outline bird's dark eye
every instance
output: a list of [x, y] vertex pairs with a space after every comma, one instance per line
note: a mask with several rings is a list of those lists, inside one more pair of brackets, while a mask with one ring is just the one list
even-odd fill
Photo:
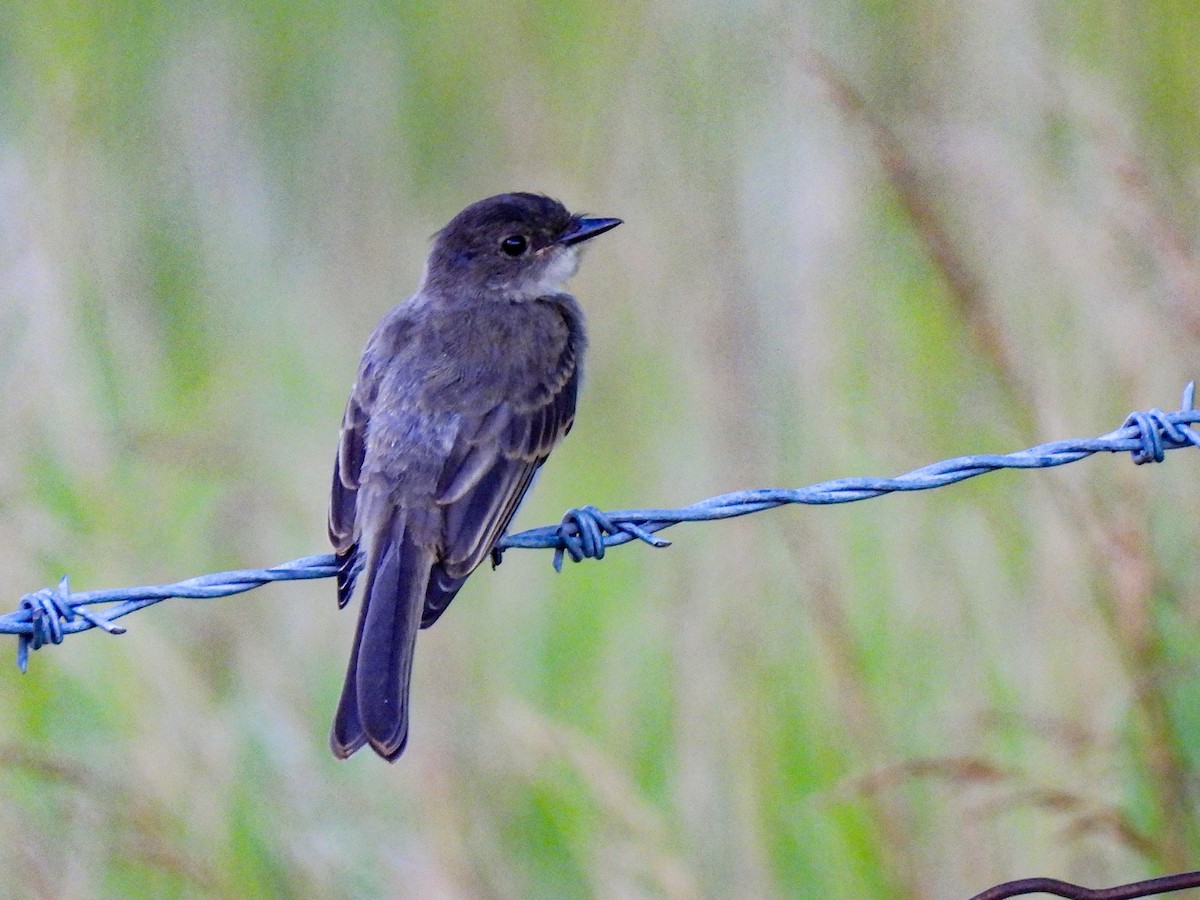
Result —
[[504, 238], [501, 242], [501, 249], [505, 254], [514, 257], [522, 256], [528, 249], [528, 241], [526, 237], [522, 235], [511, 235]]

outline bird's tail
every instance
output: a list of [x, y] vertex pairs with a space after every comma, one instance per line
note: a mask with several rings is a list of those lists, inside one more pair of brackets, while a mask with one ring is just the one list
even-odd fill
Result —
[[381, 757], [394, 761], [404, 750], [408, 729], [408, 696], [413, 654], [431, 571], [435, 558], [432, 548], [416, 540], [403, 512], [396, 512], [390, 528], [380, 530], [379, 537], [368, 551], [361, 609], [346, 678], [331, 732], [330, 746], [336, 756], [345, 759], [368, 742]]

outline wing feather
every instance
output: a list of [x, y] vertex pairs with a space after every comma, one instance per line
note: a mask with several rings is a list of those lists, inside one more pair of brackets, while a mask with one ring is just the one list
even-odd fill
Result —
[[358, 573], [357, 558], [357, 497], [366, 446], [366, 431], [368, 415], [359, 397], [357, 386], [352, 392], [345, 411], [333, 471], [328, 523], [328, 533], [341, 568], [337, 579], [338, 607], [344, 607], [350, 600]]
[[450, 461], [442, 476], [438, 499], [444, 510], [442, 551], [426, 602], [422, 624], [426, 628], [442, 613], [464, 580], [489, 554], [504, 534], [536, 472], [551, 450], [573, 424], [579, 377], [573, 354], [563, 353], [564, 377], [556, 390], [545, 390], [532, 399], [503, 402], [476, 419], [463, 421], [457, 441], [465, 449]]

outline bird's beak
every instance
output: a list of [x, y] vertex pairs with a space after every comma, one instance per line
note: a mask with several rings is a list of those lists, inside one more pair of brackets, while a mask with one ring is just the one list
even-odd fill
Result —
[[570, 227], [556, 242], [561, 245], [573, 245], [589, 239], [608, 231], [623, 223], [619, 218], [577, 218], [572, 220]]

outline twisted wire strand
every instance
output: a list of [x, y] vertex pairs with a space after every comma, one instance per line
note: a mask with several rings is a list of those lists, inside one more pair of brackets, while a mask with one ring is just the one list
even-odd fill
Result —
[[1000, 900], [1033, 894], [1047, 894], [1072, 900], [1133, 900], [1200, 887], [1200, 870], [1169, 875], [1107, 888], [1091, 889], [1069, 882], [1043, 877], [1028, 878], [996, 885], [974, 896], [969, 900]]
[[[1132, 413], [1121, 428], [1096, 438], [1056, 441], [1004, 455], [971, 455], [934, 463], [893, 478], [843, 478], [796, 489], [761, 489], [740, 491], [709, 498], [679, 509], [639, 509], [604, 512], [591, 505], [567, 511], [559, 524], [536, 528], [502, 538], [493, 554], [493, 565], [498, 565], [504, 552], [511, 549], [554, 549], [553, 565], [559, 571], [566, 556], [577, 562], [587, 558], [603, 559], [607, 548], [638, 540], [659, 548], [670, 544], [655, 533], [681, 522], [711, 521], [745, 515], [793, 503], [820, 505], [859, 501], [894, 492], [934, 489], [996, 470], [1047, 468], [1075, 462], [1100, 452], [1130, 453], [1135, 463], [1162, 462], [1167, 451], [1200, 445], [1200, 433], [1190, 427], [1200, 421], [1200, 411], [1194, 410], [1194, 382], [1184, 389], [1180, 410], [1170, 412], [1154, 409]], [[66, 635], [98, 627], [113, 635], [126, 631], [115, 620], [169, 598], [209, 599], [242, 593], [271, 582], [336, 577], [340, 568], [332, 553], [300, 558], [274, 567], [207, 574], [173, 584], [72, 593], [65, 575], [56, 588], [45, 588], [23, 596], [16, 611], [0, 617], [0, 632], [18, 636], [17, 665], [25, 672], [30, 651], [62, 642]], [[100, 611], [86, 608], [97, 604], [114, 604]]]
[[899, 491], [915, 491], [937, 488], [1003, 468], [1025, 469], [1053, 467], [1075, 462], [1099, 452], [1129, 452], [1136, 464], [1164, 461], [1166, 451], [1200, 445], [1200, 435], [1189, 426], [1200, 421], [1200, 411], [1194, 410], [1194, 381], [1184, 389], [1180, 410], [1169, 413], [1156, 409], [1132, 413], [1121, 428], [1097, 438], [1055, 441], [1005, 455], [971, 455], [938, 462], [893, 478], [843, 478], [796, 489], [763, 489], [739, 491], [710, 498], [680, 509], [618, 510], [604, 513], [592, 506], [569, 510], [560, 524], [536, 528], [502, 539], [493, 560], [506, 549], [554, 549], [554, 568], [560, 571], [564, 554], [577, 563], [585, 558], [603, 558], [605, 548], [638, 539], [657, 547], [667, 546], [669, 542], [653, 534], [680, 522], [717, 520], [749, 514], [787, 504], [825, 505], [868, 499]]

